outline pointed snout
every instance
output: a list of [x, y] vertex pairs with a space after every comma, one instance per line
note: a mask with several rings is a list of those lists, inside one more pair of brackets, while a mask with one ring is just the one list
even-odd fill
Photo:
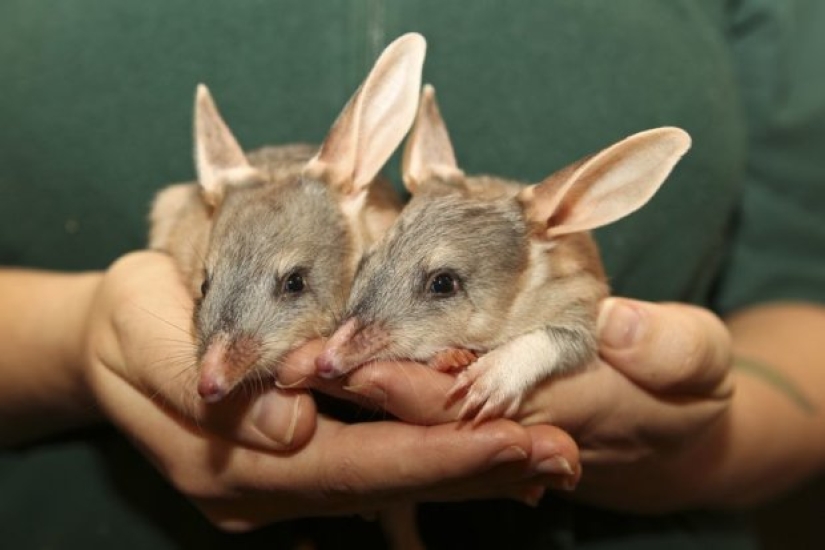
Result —
[[222, 399], [228, 392], [228, 385], [225, 374], [224, 357], [227, 347], [223, 344], [214, 343], [209, 346], [201, 361], [200, 368], [200, 374], [198, 382], [197, 390], [202, 399], [208, 403], [214, 403]]
[[261, 356], [261, 344], [259, 339], [250, 337], [239, 337], [231, 339], [223, 335], [217, 335], [209, 344], [200, 362], [197, 390], [202, 399], [208, 403], [215, 403], [222, 399], [247, 376]]
[[360, 324], [357, 318], [352, 317], [337, 329], [327, 342], [322, 352], [316, 359], [316, 363], [317, 373], [320, 377], [330, 379], [344, 374], [352, 369], [348, 369], [344, 359], [351, 344], [353, 338], [360, 328]]
[[385, 348], [388, 340], [386, 332], [376, 325], [364, 325], [357, 317], [350, 317], [335, 332], [327, 342], [322, 352], [316, 359], [316, 373], [322, 378], [331, 379], [345, 374], [367, 362], [378, 358], [378, 354]]

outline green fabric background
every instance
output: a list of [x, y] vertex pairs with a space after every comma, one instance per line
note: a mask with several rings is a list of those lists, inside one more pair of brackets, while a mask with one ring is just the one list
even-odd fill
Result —
[[[104, 268], [122, 253], [145, 245], [147, 208], [154, 193], [170, 182], [192, 179], [191, 108], [196, 83], [207, 82], [230, 126], [246, 148], [293, 141], [318, 142], [386, 42], [407, 30], [421, 31], [430, 42], [424, 80], [434, 84], [463, 169], [470, 173], [491, 172], [531, 182], [632, 132], [660, 125], [679, 125], [693, 134], [694, 147], [656, 197], [643, 210], [597, 233], [615, 293], [647, 299], [692, 301], [724, 312], [772, 299], [825, 299], [825, 164], [825, 85], [820, 56], [825, 50], [825, 4], [818, 2], [644, 0], [524, 2], [486, 1], [215, 1], [7, 0], [0, 5], [0, 264], [75, 270]], [[0, 455], [0, 532], [8, 548], [222, 548], [237, 544], [283, 549], [294, 532], [314, 530], [328, 549], [346, 547], [347, 540], [379, 541], [376, 529], [357, 520], [300, 522], [241, 537], [215, 532], [115, 432], [101, 430]], [[646, 519], [578, 507], [550, 498], [537, 510], [497, 503], [476, 506], [436, 505], [424, 507], [424, 531], [433, 547], [594, 548], [725, 548], [750, 547], [735, 519], [696, 514]], [[396, 159], [387, 172], [398, 181]]]

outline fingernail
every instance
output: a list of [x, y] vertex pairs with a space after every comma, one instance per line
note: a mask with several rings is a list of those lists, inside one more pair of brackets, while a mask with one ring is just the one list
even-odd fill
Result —
[[275, 381], [275, 386], [281, 389], [292, 389], [300, 387], [304, 387], [303, 386], [307, 379], [306, 377], [303, 377], [294, 382], [287, 384], [283, 383], [278, 380]]
[[545, 493], [545, 487], [541, 486], [533, 486], [526, 491], [522, 496], [522, 501], [527, 505], [531, 507], [537, 507], [543, 497]]
[[549, 484], [553, 489], [571, 492], [575, 490], [578, 484], [578, 479], [574, 476], [570, 476], [561, 478], [556, 481], [549, 482]]
[[640, 335], [641, 316], [639, 310], [625, 301], [613, 298], [608, 298], [602, 304], [597, 323], [597, 329], [601, 343], [610, 348], [619, 349], [632, 347]]
[[262, 434], [282, 446], [289, 447], [293, 441], [304, 395], [299, 395], [287, 397], [274, 393], [270, 393], [260, 397], [256, 402], [252, 414], [253, 423]]
[[382, 389], [372, 384], [364, 384], [360, 385], [344, 386], [344, 390], [366, 398], [376, 402], [384, 402], [387, 398], [386, 392]]
[[501, 451], [496, 455], [493, 458], [491, 462], [494, 464], [500, 464], [518, 461], [519, 460], [523, 460], [527, 458], [527, 452], [519, 446], [513, 445]]
[[535, 469], [536, 473], [544, 474], [572, 476], [574, 472], [569, 462], [563, 456], [553, 456], [538, 463]]

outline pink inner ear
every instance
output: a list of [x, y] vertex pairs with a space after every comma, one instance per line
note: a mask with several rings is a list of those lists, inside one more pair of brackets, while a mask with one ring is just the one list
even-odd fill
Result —
[[346, 193], [350, 192], [351, 177], [355, 169], [356, 161], [352, 135], [357, 124], [355, 119], [357, 107], [353, 104], [357, 102], [362, 88], [359, 88], [346, 105], [334, 123], [315, 156], [309, 160], [304, 169], [304, 174], [310, 178], [326, 182], [330, 185], [339, 189]]
[[527, 205], [528, 216], [535, 224], [546, 220], [548, 237], [589, 230], [614, 222], [638, 209], [650, 200], [690, 145], [690, 139], [687, 133], [677, 128], [660, 128], [639, 133], [627, 138], [591, 157], [573, 165], [552, 176], [540, 184], [522, 192], [522, 199]]
[[529, 186], [520, 191], [518, 199], [524, 207], [526, 217], [529, 222], [542, 227], [548, 227], [560, 223], [562, 219], [558, 211], [563, 199], [569, 188], [574, 182], [573, 175], [587, 159], [583, 159], [552, 174], [539, 184]]
[[198, 179], [203, 189], [205, 198], [213, 206], [219, 202], [225, 186], [252, 177], [255, 171], [248, 162], [242, 149], [220, 114], [206, 86], [201, 84], [197, 87], [195, 106], [195, 154]]
[[422, 91], [415, 123], [406, 143], [402, 161], [402, 176], [406, 187], [412, 194], [416, 193], [419, 185], [433, 179], [448, 181], [464, 179], [464, 172], [458, 167], [448, 130], [439, 109], [433, 86], [426, 84]]
[[323, 143], [317, 155], [309, 161], [305, 169], [305, 174], [323, 181], [347, 194], [359, 193], [368, 186], [400, 143], [412, 124], [415, 114], [426, 45], [424, 38], [413, 32], [401, 37], [388, 46], [377, 60], [371, 72], [341, 113]]

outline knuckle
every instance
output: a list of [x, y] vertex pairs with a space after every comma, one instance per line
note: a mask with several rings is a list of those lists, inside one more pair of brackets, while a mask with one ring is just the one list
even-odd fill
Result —
[[[241, 517], [235, 507], [230, 504], [229, 506], [223, 505], [210, 501], [195, 501], [195, 506], [210, 524], [220, 531], [230, 534], [241, 534], [250, 532], [262, 526], [263, 522], [252, 519], [248, 517]], [[235, 513], [229, 514], [226, 512], [227, 508]]]
[[[529, 434], [520, 424], [509, 420], [497, 420], [494, 425], [488, 423], [487, 432], [492, 447], [496, 449], [511, 447], [519, 447], [529, 450], [533, 443]], [[553, 441], [556, 442], [555, 436]]]
[[205, 514], [210, 523], [216, 528], [221, 531], [230, 534], [239, 534], [248, 533], [260, 527], [260, 525], [256, 522], [248, 520], [236, 518], [227, 518], [215, 516], [211, 517], [207, 514]]
[[696, 315], [692, 319], [692, 323], [686, 323], [681, 337], [682, 341], [683, 353], [675, 374], [678, 382], [686, 382], [716, 378], [716, 372], [721, 376], [730, 363], [731, 338], [727, 329], [720, 319], [710, 312], [700, 308], [695, 308]]
[[680, 339], [680, 357], [674, 362], [673, 377], [673, 383], [687, 382], [691, 380], [699, 374], [707, 365], [707, 360], [710, 354], [708, 339], [692, 325], [688, 325], [683, 330]]
[[194, 499], [207, 498], [215, 495], [214, 488], [205, 483], [197, 476], [181, 473], [173, 470], [168, 472], [168, 479], [176, 490], [190, 498]]
[[326, 496], [335, 497], [353, 495], [362, 493], [365, 485], [364, 475], [353, 460], [348, 457], [342, 457], [329, 466], [323, 477], [322, 487], [322, 491]]
[[175, 489], [193, 500], [207, 500], [225, 497], [230, 493], [231, 489], [222, 477], [213, 475], [191, 463], [185, 463], [165, 468], [165, 474]]

